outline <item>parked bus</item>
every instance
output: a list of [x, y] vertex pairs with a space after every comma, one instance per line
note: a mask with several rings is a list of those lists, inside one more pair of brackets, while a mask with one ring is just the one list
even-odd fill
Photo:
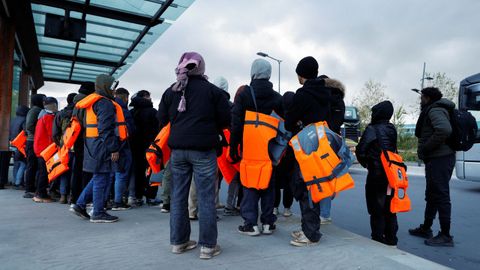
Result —
[[344, 119], [344, 123], [341, 130], [342, 134], [343, 137], [351, 140], [358, 143], [358, 142], [360, 135], [360, 119], [357, 108], [352, 106], [346, 106]]
[[[461, 110], [467, 110], [476, 118], [478, 127], [480, 127], [480, 73], [468, 77], [461, 81], [459, 90], [458, 109]], [[459, 151], [456, 155], [456, 164], [455, 169], [457, 178], [470, 181], [476, 181], [480, 182], [480, 132], [478, 132], [476, 142], [470, 150], [466, 152]]]

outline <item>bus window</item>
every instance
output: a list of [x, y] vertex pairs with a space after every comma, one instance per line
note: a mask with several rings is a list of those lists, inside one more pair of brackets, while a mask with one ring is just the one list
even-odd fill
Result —
[[[466, 99], [466, 109], [471, 110], [480, 110], [480, 83], [478, 83], [467, 87], [465, 93], [467, 98]], [[477, 120], [479, 119], [477, 116]]]

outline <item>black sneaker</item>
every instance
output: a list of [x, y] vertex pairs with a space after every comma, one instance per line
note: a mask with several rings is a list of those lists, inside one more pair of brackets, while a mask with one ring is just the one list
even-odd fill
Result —
[[150, 199], [146, 199], [146, 201], [147, 205], [152, 206], [159, 206], [162, 202], [162, 200]]
[[260, 230], [258, 226], [257, 225], [253, 226], [249, 225], [241, 225], [238, 227], [238, 231], [243, 234], [251, 236], [256, 236], [260, 235]]
[[425, 229], [422, 224], [418, 227], [413, 229], [409, 229], [409, 233], [414, 236], [420, 237], [422, 238], [429, 239], [433, 237], [433, 234], [431, 229]]
[[85, 209], [81, 207], [76, 204], [73, 204], [70, 209], [74, 214], [84, 219], [89, 219], [91, 218], [89, 214], [87, 213], [86, 209]]
[[95, 223], [112, 223], [118, 221], [119, 218], [115, 216], [109, 215], [109, 214], [105, 212], [95, 216], [92, 215], [90, 218], [90, 222]]
[[161, 210], [162, 213], [169, 213], [170, 211], [170, 204], [163, 204]]
[[440, 232], [437, 235], [437, 236], [431, 238], [424, 241], [426, 245], [431, 246], [453, 247], [454, 247], [453, 237], [452, 236], [448, 236]]
[[112, 210], [113, 204], [114, 203], [110, 200], [106, 201], [104, 205], [106, 210]]
[[235, 208], [232, 209], [232, 208], [225, 207], [224, 210], [224, 211], [223, 215], [226, 216], [236, 216], [240, 215], [239, 211]]
[[34, 193], [30, 192], [25, 192], [23, 196], [23, 198], [31, 199], [35, 196]]
[[114, 202], [112, 206], [112, 211], [119, 211], [131, 209], [131, 205], [130, 207], [129, 205], [124, 203], [125, 202], [117, 203]]

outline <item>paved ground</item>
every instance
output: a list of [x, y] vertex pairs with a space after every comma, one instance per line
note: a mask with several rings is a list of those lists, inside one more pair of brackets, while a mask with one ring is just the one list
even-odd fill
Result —
[[[408, 229], [417, 226], [422, 222], [425, 204], [424, 197], [425, 186], [424, 167], [409, 166], [409, 189], [408, 193], [412, 201], [412, 211], [408, 213], [402, 213], [398, 215], [399, 227], [398, 235], [399, 239], [398, 248], [416, 255], [456, 269], [480, 269], [480, 253], [479, 244], [480, 212], [479, 208], [480, 196], [480, 183], [464, 181], [453, 178], [450, 185], [451, 189], [452, 211], [452, 225], [451, 232], [457, 245], [453, 248], [436, 248], [424, 246], [422, 239], [408, 235]], [[332, 213], [335, 225], [366, 237], [370, 237], [369, 217], [367, 213], [364, 190], [366, 171], [356, 166], [350, 170], [356, 182], [356, 188], [343, 193], [333, 202]], [[439, 229], [438, 218], [433, 227], [435, 234]]]
[[[289, 218], [280, 218], [278, 222], [278, 231], [272, 236], [249, 237], [238, 234], [235, 230], [241, 221], [239, 217], [224, 217], [219, 223], [219, 242], [223, 249], [223, 254], [209, 261], [198, 260], [198, 249], [182, 255], [171, 254], [169, 244], [169, 215], [160, 213], [159, 208], [143, 207], [118, 213], [121, 219], [117, 224], [92, 224], [68, 213], [67, 206], [56, 203], [50, 204], [34, 204], [31, 200], [21, 198], [22, 192], [13, 190], [0, 190], [0, 269], [243, 269], [423, 269], [446, 269], [444, 267], [398, 249], [381, 245], [366, 238], [331, 225], [322, 227], [323, 238], [320, 245], [308, 248], [296, 248], [289, 245], [290, 231], [298, 228], [300, 220], [297, 214]], [[194, 221], [192, 239], [196, 239], [198, 234], [198, 226]]]

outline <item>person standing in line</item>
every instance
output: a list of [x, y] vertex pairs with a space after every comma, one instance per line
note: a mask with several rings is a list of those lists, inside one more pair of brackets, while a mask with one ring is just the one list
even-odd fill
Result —
[[397, 215], [390, 212], [390, 205], [393, 197], [392, 190], [388, 188], [388, 180], [380, 158], [383, 149], [397, 153], [397, 132], [394, 125], [389, 122], [394, 112], [393, 104], [389, 101], [383, 101], [372, 107], [372, 117], [371, 122], [366, 128], [356, 148], [356, 155], [358, 160], [363, 167], [367, 168], [368, 172], [365, 188], [365, 193], [368, 212], [370, 216], [371, 236], [372, 240], [392, 246], [396, 246], [398, 241], [397, 234], [398, 228]]
[[[16, 109], [16, 115], [15, 119], [11, 123], [9, 133], [9, 140], [11, 141], [16, 138], [19, 133], [25, 130], [26, 117], [28, 113], [29, 109], [27, 106], [21, 105]], [[15, 183], [15, 188], [18, 189], [25, 185], [24, 180], [26, 165], [26, 158], [19, 150], [15, 150], [14, 155], [14, 165], [13, 176]]]
[[31, 199], [34, 197], [36, 188], [35, 187], [36, 176], [38, 168], [38, 160], [35, 154], [34, 149], [34, 137], [36, 125], [38, 120], [38, 116], [41, 111], [44, 107], [43, 103], [46, 96], [42, 94], [33, 94], [31, 97], [31, 108], [27, 114], [26, 119], [25, 125], [25, 129], [27, 137], [26, 148], [26, 155], [27, 163], [25, 175], [25, 193], [22, 197]]
[[[425, 198], [426, 204], [423, 224], [416, 228], [409, 230], [409, 234], [420, 237], [425, 238], [425, 244], [431, 246], [441, 246], [454, 247], [453, 236], [450, 235], [451, 213], [450, 189], [449, 184], [455, 164], [455, 151], [448, 145], [448, 139], [452, 133], [451, 118], [455, 105], [452, 101], [442, 98], [442, 94], [438, 88], [432, 87], [421, 89], [421, 112], [416, 125], [415, 135], [418, 139], [418, 157], [425, 162], [425, 171], [426, 183]], [[441, 231], [434, 238], [431, 227], [438, 211], [440, 225]]]
[[40, 156], [41, 152], [47, 148], [53, 142], [52, 129], [55, 115], [58, 111], [58, 103], [56, 99], [52, 97], [47, 97], [44, 101], [44, 109], [39, 113], [34, 136], [34, 152], [37, 157], [38, 167], [38, 172], [36, 178], [36, 189], [35, 196], [32, 198], [34, 202], [41, 203], [48, 203], [56, 201], [47, 194], [48, 178], [46, 165], [46, 161]]
[[170, 167], [172, 174], [171, 188], [170, 231], [170, 242], [172, 246], [172, 253], [179, 254], [195, 248], [198, 244], [190, 239], [190, 222], [188, 218], [188, 194], [193, 175], [197, 189], [199, 205], [199, 231], [200, 259], [209, 259], [219, 254], [221, 250], [217, 242], [217, 227], [215, 203], [215, 189], [217, 169], [216, 148], [219, 143], [218, 131], [230, 126], [229, 106], [227, 100], [220, 89], [208, 82], [205, 74], [205, 63], [203, 58], [200, 54], [193, 52], [187, 52], [182, 55], [176, 70], [177, 82], [167, 89], [163, 95], [159, 106], [158, 117], [160, 124], [160, 129], [170, 123], [171, 129], [168, 144], [171, 150]]

